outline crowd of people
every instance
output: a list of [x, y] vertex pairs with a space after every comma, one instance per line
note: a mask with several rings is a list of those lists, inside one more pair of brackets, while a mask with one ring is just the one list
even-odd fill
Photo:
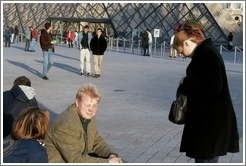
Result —
[[[49, 111], [38, 107], [37, 101], [35, 97], [36, 93], [31, 86], [31, 82], [26, 76], [19, 76], [13, 83], [13, 87], [8, 91], [3, 92], [3, 139], [3, 162], [10, 163], [19, 162], [82, 163], [124, 163], [118, 153], [114, 151], [97, 131], [95, 116], [101, 99], [101, 96], [96, 86], [92, 84], [85, 84], [78, 89], [73, 103], [72, 103], [48, 125]], [[188, 20], [183, 24], [177, 24], [171, 47], [191, 60], [186, 70], [185, 76], [180, 79], [181, 93], [187, 96], [187, 108], [186, 119], [180, 145], [180, 152], [185, 152], [187, 157], [194, 158], [196, 163], [217, 163], [220, 156], [226, 155], [228, 152], [235, 153], [239, 152], [239, 137], [236, 117], [230, 94], [228, 82], [224, 62], [222, 56], [212, 43], [212, 39], [204, 36], [205, 30], [199, 23], [193, 20]], [[83, 31], [79, 32], [76, 41], [76, 46], [79, 51], [80, 63], [80, 75], [91, 76], [90, 50], [94, 56], [95, 78], [100, 77], [102, 59], [108, 44], [102, 34], [102, 28], [97, 28], [94, 38], [89, 30], [89, 25], [84, 25]], [[51, 23], [46, 23], [41, 32], [40, 43], [43, 53], [44, 60], [43, 67], [43, 79], [48, 79], [47, 74], [53, 63], [52, 57], [56, 40], [52, 40], [51, 28]], [[149, 39], [145, 41], [146, 48], [145, 55], [150, 54], [152, 41], [150, 31], [147, 29], [145, 37]]]

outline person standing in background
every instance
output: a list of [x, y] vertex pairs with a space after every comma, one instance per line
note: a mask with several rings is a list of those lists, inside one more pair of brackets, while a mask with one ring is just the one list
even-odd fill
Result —
[[[89, 31], [89, 27], [90, 26], [86, 25], [83, 27], [83, 31], [79, 33], [77, 40], [77, 48], [79, 49], [80, 59], [80, 75], [90, 76], [91, 74], [91, 69], [90, 56], [90, 52], [91, 48], [90, 47], [90, 43], [92, 38], [92, 34]], [[86, 64], [86, 71], [85, 73], [84, 66], [84, 61]]]
[[32, 52], [35, 52], [36, 48], [36, 45], [38, 36], [38, 32], [31, 26], [30, 28], [31, 32], [31, 49], [28, 51]]
[[149, 32], [145, 31], [142, 38], [141, 43], [141, 45], [143, 49], [143, 56], [146, 56], [146, 51], [148, 48], [148, 41], [149, 41], [148, 37], [148, 33]]
[[232, 50], [233, 46], [233, 36], [231, 31], [228, 36], [228, 50]]
[[14, 31], [14, 42], [18, 43], [19, 41], [19, 30], [17, 25], [16, 24]]
[[28, 26], [25, 31], [25, 39], [26, 37], [25, 41], [26, 39], [25, 44], [25, 51], [29, 51], [30, 47], [31, 34], [30, 27], [31, 26]]
[[103, 55], [107, 48], [107, 42], [103, 35], [102, 34], [102, 29], [100, 28], [99, 27], [96, 31], [96, 36], [92, 38], [91, 42], [90, 43], [90, 47], [92, 52], [94, 56], [93, 57], [94, 62], [95, 78], [97, 78], [101, 76], [101, 71]]
[[71, 48], [69, 47], [73, 48], [73, 44], [74, 34], [70, 31], [72, 30], [69, 30], [66, 35], [66, 38], [68, 42], [69, 48]]
[[11, 37], [11, 31], [8, 25], [7, 25], [4, 31], [5, 43], [5, 47], [10, 47], [11, 43], [10, 39]]
[[149, 29], [146, 30], [148, 34], [148, 43], [147, 56], [152, 56], [152, 44], [153, 40], [152, 39], [152, 35]]

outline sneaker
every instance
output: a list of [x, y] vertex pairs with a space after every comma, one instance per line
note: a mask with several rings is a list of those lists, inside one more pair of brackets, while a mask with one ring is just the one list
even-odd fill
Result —
[[48, 77], [46, 76], [43, 77], [44, 80], [48, 80]]
[[86, 76], [89, 77], [90, 75], [90, 73], [87, 73]]
[[98, 74], [95, 74], [94, 78], [98, 78], [99, 77]]
[[83, 73], [82, 71], [80, 74], [81, 76], [85, 74]]
[[100, 73], [99, 75], [98, 73], [98, 77], [101, 77]]

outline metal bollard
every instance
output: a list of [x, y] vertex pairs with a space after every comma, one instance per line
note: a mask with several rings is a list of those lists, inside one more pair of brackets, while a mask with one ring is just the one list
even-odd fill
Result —
[[125, 51], [125, 38], [123, 36], [123, 41], [124, 53]]
[[234, 50], [234, 56], [233, 63], [237, 63], [236, 62], [237, 56], [236, 58], [237, 54], [237, 49], [235, 45]]
[[119, 39], [118, 37], [116, 40], [116, 52], [118, 52]]

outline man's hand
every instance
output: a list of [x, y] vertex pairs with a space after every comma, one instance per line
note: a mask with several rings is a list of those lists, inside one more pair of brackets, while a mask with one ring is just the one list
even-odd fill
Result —
[[108, 159], [109, 161], [109, 163], [123, 163], [121, 159], [122, 158], [120, 158], [117, 156], [113, 154], [111, 154]]

